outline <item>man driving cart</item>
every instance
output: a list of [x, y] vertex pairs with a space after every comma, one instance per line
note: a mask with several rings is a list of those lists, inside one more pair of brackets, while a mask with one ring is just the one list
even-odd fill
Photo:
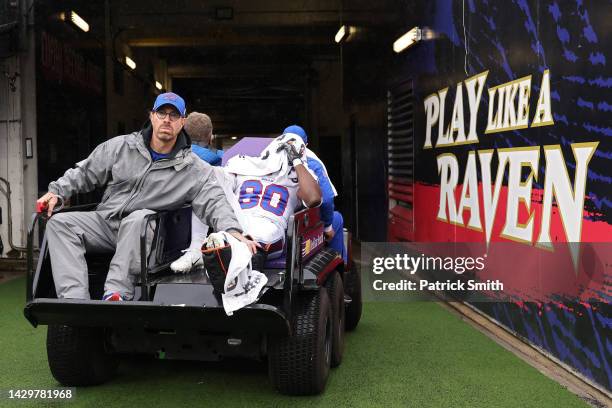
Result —
[[76, 194], [90, 192], [97, 188], [104, 189], [102, 201], [94, 211], [61, 213], [51, 217], [47, 224], [47, 234], [54, 281], [58, 298], [90, 299], [87, 266], [84, 253], [114, 252], [104, 286], [103, 300], [131, 300], [135, 294], [131, 277], [140, 271], [140, 250], [139, 241], [141, 220], [156, 210], [175, 209], [190, 203], [196, 216], [216, 231], [226, 231], [242, 242], [254, 253], [257, 245], [240, 234], [242, 230], [210, 166], [192, 155], [190, 138], [183, 130], [186, 110], [184, 99], [173, 93], [164, 93], [157, 97], [149, 116], [150, 124], [138, 132], [115, 137], [97, 146], [90, 156], [76, 165], [57, 180], [49, 184], [49, 191], [37, 201], [37, 206], [47, 208], [47, 215], [51, 216], [56, 205]]

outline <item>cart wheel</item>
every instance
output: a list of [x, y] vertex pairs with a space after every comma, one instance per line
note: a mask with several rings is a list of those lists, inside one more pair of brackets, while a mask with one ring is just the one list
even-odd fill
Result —
[[49, 367], [54, 378], [64, 386], [79, 386], [100, 384], [109, 380], [114, 374], [118, 365], [118, 360], [105, 350], [105, 329], [76, 327], [61, 325], [49, 325], [47, 335], [47, 351]]
[[311, 395], [320, 394], [325, 388], [330, 369], [333, 329], [331, 314], [331, 307], [326, 289], [322, 287], [317, 293], [301, 293], [296, 300], [292, 335], [288, 336], [272, 337], [269, 344], [269, 374], [271, 381], [279, 392], [290, 395]]
[[362, 313], [362, 301], [361, 278], [360, 274], [354, 263], [353, 263], [352, 267], [345, 276], [345, 284], [346, 288], [345, 291], [351, 298], [351, 302], [346, 306], [345, 327], [347, 331], [351, 331], [356, 328], [360, 320]]
[[337, 367], [341, 364], [344, 349], [345, 323], [345, 313], [344, 290], [343, 282], [338, 272], [334, 271], [328, 278], [325, 285], [330, 299], [332, 312], [333, 331], [332, 344], [331, 367]]

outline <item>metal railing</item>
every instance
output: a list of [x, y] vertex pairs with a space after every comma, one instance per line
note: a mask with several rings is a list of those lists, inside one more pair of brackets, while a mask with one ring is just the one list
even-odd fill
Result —
[[12, 215], [11, 198], [11, 192], [10, 183], [4, 178], [0, 177], [0, 192], [5, 196], [7, 200], [8, 224], [8, 235], [9, 239], [8, 242], [11, 249], [15, 251], [20, 252], [20, 254], [25, 254], [27, 251], [27, 247], [22, 247], [14, 244], [13, 235]]

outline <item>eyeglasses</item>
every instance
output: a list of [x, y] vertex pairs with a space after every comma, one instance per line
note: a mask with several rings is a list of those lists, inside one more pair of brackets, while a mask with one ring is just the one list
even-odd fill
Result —
[[155, 113], [158, 118], [158, 119], [163, 120], [169, 115], [170, 121], [174, 122], [175, 121], [182, 117], [181, 116], [178, 112], [174, 111], [167, 111], [157, 110], [159, 111], [155, 111]]

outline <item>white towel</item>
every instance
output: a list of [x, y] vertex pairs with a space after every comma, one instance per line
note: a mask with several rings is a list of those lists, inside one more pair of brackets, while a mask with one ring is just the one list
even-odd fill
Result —
[[275, 138], [258, 157], [239, 155], [233, 157], [226, 163], [225, 170], [233, 174], [244, 175], [259, 177], [279, 172], [282, 174], [289, 174], [290, 168], [285, 150], [277, 151], [280, 146], [288, 141], [292, 141], [297, 151], [299, 151], [304, 147], [304, 143], [298, 135], [288, 133]]
[[251, 253], [246, 244], [241, 242], [230, 234], [222, 231], [224, 238], [231, 246], [232, 255], [225, 281], [224, 288], [224, 294], [222, 294], [222, 298], [224, 309], [227, 315], [231, 316], [233, 312], [253, 303], [258, 300], [261, 291], [267, 282], [267, 277], [262, 273], [258, 271], [252, 270], [251, 261]]

